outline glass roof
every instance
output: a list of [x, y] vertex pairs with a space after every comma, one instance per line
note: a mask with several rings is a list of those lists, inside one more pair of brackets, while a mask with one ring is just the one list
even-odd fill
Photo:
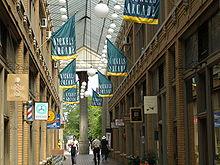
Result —
[[[65, 7], [67, 10], [67, 14], [68, 18], [69, 18], [75, 14], [76, 14], [76, 46], [77, 50], [78, 50], [83, 47], [87, 47], [98, 54], [99, 55], [101, 55], [104, 46], [107, 33], [109, 26], [112, 22], [111, 14], [114, 13], [114, 6], [117, 2], [114, 0], [104, 0], [103, 2], [108, 5], [109, 9], [110, 10], [107, 18], [103, 19], [99, 18], [94, 15], [94, 9], [97, 4], [98, 4], [99, 0], [66, 0], [66, 4], [65, 5], [61, 5], [59, 4], [59, 0], [48, 0], [49, 8], [54, 28], [54, 31], [58, 29], [62, 24], [60, 9], [61, 7]], [[117, 12], [116, 12], [119, 16], [116, 20], [112, 21], [116, 24], [116, 27], [114, 32], [112, 35], [111, 33], [112, 37], [110, 40], [114, 43], [121, 25], [122, 21], [121, 16], [123, 11], [123, 7], [122, 6], [121, 11]]]

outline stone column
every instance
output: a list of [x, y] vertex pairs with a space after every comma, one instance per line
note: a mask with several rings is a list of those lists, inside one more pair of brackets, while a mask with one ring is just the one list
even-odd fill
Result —
[[5, 70], [3, 67], [0, 71], [0, 145], [1, 143], [0, 148], [0, 164], [4, 164], [4, 151], [5, 153], [4, 148], [4, 134], [6, 130], [4, 130], [4, 113], [5, 105], [4, 103], [6, 98], [3, 96], [5, 96], [4, 92], [5, 86], [5, 80], [4, 82], [5, 74]]
[[[82, 154], [88, 154], [89, 152], [89, 148], [88, 131], [88, 111], [87, 106], [88, 108], [87, 102], [87, 98], [86, 98], [81, 99], [80, 97], [80, 130], [79, 147], [79, 153]], [[80, 88], [83, 81], [88, 82], [87, 72], [83, 71], [81, 72], [78, 73], [78, 74], [80, 82]]]
[[176, 58], [175, 62], [176, 68], [179, 68], [176, 71], [176, 102], [177, 112], [176, 116], [177, 122], [177, 141], [178, 159], [178, 165], [185, 165], [186, 163], [186, 154], [185, 156], [186, 147], [185, 140], [186, 142], [185, 135], [184, 116], [184, 90], [183, 71], [183, 58], [181, 41], [177, 40], [175, 46]]

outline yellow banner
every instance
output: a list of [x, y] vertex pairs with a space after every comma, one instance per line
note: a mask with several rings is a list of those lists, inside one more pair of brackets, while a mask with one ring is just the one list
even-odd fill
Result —
[[124, 14], [123, 19], [127, 21], [132, 21], [137, 23], [152, 24], [158, 24], [158, 19], [147, 18], [137, 17], [125, 15]]

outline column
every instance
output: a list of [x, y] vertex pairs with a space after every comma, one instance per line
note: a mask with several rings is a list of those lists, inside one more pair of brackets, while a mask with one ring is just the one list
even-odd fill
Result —
[[165, 82], [166, 88], [166, 102], [167, 120], [167, 160], [169, 165], [173, 165], [174, 163], [174, 150], [173, 141], [175, 140], [174, 137], [173, 128], [174, 130], [173, 123], [174, 117], [174, 113], [172, 89], [172, 57], [168, 50], [165, 56], [166, 56], [165, 63], [165, 77], [167, 78]]
[[[140, 125], [143, 123], [139, 124], [141, 123], [135, 123], [133, 124], [134, 128], [134, 154], [138, 156], [140, 156], [140, 145], [141, 141], [140, 136]], [[138, 101], [138, 94], [139, 96], [138, 92], [138, 89], [136, 88], [138, 88], [135, 84], [134, 89], [134, 105], [136, 108]]]
[[[80, 97], [80, 130], [79, 147], [79, 153], [82, 154], [88, 154], [89, 152], [89, 148], [88, 131], [88, 115], [87, 102], [87, 98], [86, 98], [81, 99]], [[78, 74], [80, 81], [80, 88], [83, 81], [88, 82], [88, 79], [87, 72], [83, 71], [84, 72], [79, 72]]]
[[177, 69], [178, 68], [176, 71], [176, 102], [177, 112], [176, 116], [177, 122], [177, 141], [178, 159], [178, 165], [184, 165], [186, 164], [185, 155], [186, 146], [185, 141], [185, 135], [184, 116], [184, 90], [183, 71], [183, 61], [182, 46], [180, 40], [176, 41], [175, 49], [176, 53], [176, 59], [175, 64]]
[[[22, 165], [23, 163], [23, 104], [20, 100], [20, 102], [17, 102], [17, 106], [15, 110], [17, 111], [17, 117], [16, 115], [17, 125], [17, 158], [17, 163], [18, 165]], [[23, 41], [21, 41], [18, 46], [17, 54], [16, 59], [16, 65], [17, 63], [16, 72], [17, 74], [21, 74], [23, 73], [24, 59], [24, 45]]]
[[102, 135], [104, 135], [106, 136], [107, 120], [107, 116], [108, 110], [107, 106], [108, 102], [107, 98], [103, 98], [103, 102], [102, 117]]
[[0, 71], [0, 145], [1, 143], [0, 148], [0, 164], [4, 164], [4, 151], [5, 153], [4, 148], [4, 135], [6, 130], [4, 130], [4, 113], [5, 105], [4, 103], [6, 98], [5, 97], [6, 95], [4, 93], [5, 85], [4, 81], [5, 75], [5, 71], [3, 67]]
[[[29, 124], [26, 123], [26, 121], [23, 121], [24, 128], [23, 135], [24, 144], [23, 147], [24, 147], [23, 152], [23, 165], [28, 165], [29, 161], [28, 163], [29, 159], [29, 149], [30, 141], [29, 137], [31, 136], [29, 136], [30, 132], [29, 130], [30, 130]], [[24, 71], [23, 71], [25, 74], [29, 74], [29, 55], [28, 50], [25, 54], [24, 59]]]
[[[34, 135], [33, 133], [34, 144], [33, 149], [34, 147], [34, 158], [33, 156], [34, 162], [33, 160], [34, 164], [35, 165], [39, 165], [40, 157], [39, 158], [40, 153], [39, 149], [40, 145], [39, 142], [40, 144], [40, 133], [39, 131], [40, 121], [36, 121], [36, 119], [33, 123], [33, 131]], [[40, 73], [37, 73], [35, 80], [35, 100], [36, 102], [40, 101]]]
[[[42, 136], [41, 141], [41, 149], [40, 153], [41, 151], [41, 156], [40, 160], [46, 160], [47, 156], [46, 154], [47, 148], [46, 150], [47, 143], [46, 138], [47, 140], [47, 123], [46, 121], [42, 121], [41, 124], [41, 138]], [[43, 101], [47, 102], [47, 97], [46, 99], [47, 93], [47, 87], [44, 87], [43, 91], [43, 95], [42, 100]]]

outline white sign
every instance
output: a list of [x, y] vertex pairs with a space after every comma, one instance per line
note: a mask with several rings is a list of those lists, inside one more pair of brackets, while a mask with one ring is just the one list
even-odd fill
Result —
[[109, 147], [111, 148], [111, 133], [108, 133], [107, 131], [106, 135], [106, 139], [108, 142]]
[[157, 96], [144, 96], [144, 114], [157, 114], [158, 110], [157, 101]]
[[48, 120], [48, 103], [44, 102], [39, 102], [35, 103], [35, 120]]

